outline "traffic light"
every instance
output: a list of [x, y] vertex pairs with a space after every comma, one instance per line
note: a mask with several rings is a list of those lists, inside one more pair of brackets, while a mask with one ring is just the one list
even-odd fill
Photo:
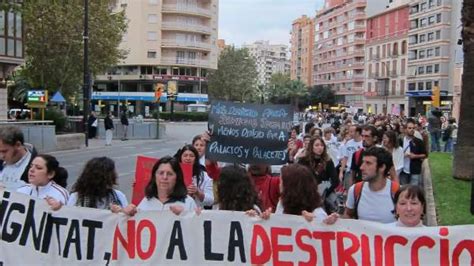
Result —
[[162, 94], [164, 90], [164, 84], [160, 83], [157, 83], [155, 86], [154, 94], [155, 96], [155, 102], [159, 102]]
[[435, 107], [440, 107], [440, 88], [438, 86], [434, 86], [432, 90], [432, 97], [431, 95], [432, 102], [432, 106]]

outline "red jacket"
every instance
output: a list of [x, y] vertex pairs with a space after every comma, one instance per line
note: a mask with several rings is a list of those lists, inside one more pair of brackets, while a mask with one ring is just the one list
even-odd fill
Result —
[[263, 176], [254, 176], [252, 177], [254, 181], [255, 186], [262, 208], [262, 212], [269, 208], [272, 208], [272, 212], [275, 212], [276, 208], [280, 195], [280, 190], [279, 188], [280, 180], [278, 177], [274, 177], [269, 175]]

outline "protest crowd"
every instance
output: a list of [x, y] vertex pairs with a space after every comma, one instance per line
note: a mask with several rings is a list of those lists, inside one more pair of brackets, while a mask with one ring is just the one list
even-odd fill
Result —
[[[62, 168], [55, 157], [47, 154], [38, 154], [32, 146], [25, 143], [23, 134], [19, 128], [12, 126], [0, 128], [0, 180], [2, 188], [45, 200], [54, 211], [66, 206], [107, 209], [114, 213], [122, 212], [130, 216], [143, 211], [170, 211], [177, 215], [187, 212], [200, 213], [207, 210], [225, 210], [245, 212], [248, 216], [271, 220], [273, 213], [303, 216], [308, 221], [332, 225], [340, 219], [356, 219], [383, 223], [390, 226], [411, 227], [424, 227], [422, 222], [426, 207], [421, 174], [423, 160], [428, 158], [429, 151], [441, 151], [440, 139], [444, 139], [446, 152], [451, 151], [456, 142], [457, 127], [453, 118], [443, 121], [440, 116], [410, 118], [391, 115], [376, 115], [317, 112], [309, 112], [303, 115], [303, 119], [288, 132], [287, 153], [287, 162], [278, 173], [272, 173], [271, 165], [263, 163], [240, 164], [219, 162], [208, 159], [206, 155], [206, 146], [214, 132], [204, 132], [190, 140], [192, 144], [179, 147], [174, 155], [160, 158], [153, 166], [150, 180], [145, 189], [143, 198], [138, 205], [130, 204], [125, 194], [117, 189], [117, 173], [114, 161], [108, 157], [93, 158], [86, 163], [75, 184], [69, 184], [71, 190], [67, 189], [67, 169]], [[184, 176], [183, 165], [188, 165], [192, 174], [189, 179]], [[450, 135], [445, 138], [440, 134], [447, 131]]]

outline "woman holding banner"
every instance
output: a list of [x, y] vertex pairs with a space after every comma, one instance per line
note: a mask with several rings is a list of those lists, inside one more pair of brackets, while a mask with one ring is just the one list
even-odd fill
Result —
[[[292, 164], [281, 169], [281, 177], [280, 185], [281, 195], [275, 214], [283, 214], [304, 215], [307, 220], [314, 218], [320, 222], [324, 221], [327, 217], [327, 214], [322, 207], [322, 202], [321, 197], [318, 191], [318, 184], [311, 170], [306, 166], [299, 164]], [[310, 217], [308, 218], [308, 213]]]
[[244, 168], [235, 165], [231, 165], [225, 167], [222, 169], [218, 184], [218, 203], [216, 207], [220, 210], [243, 211], [255, 210], [256, 214], [261, 214], [261, 210], [258, 204], [258, 196], [251, 179]]
[[402, 227], [423, 227], [422, 221], [424, 214], [426, 211], [426, 200], [422, 188], [418, 186], [414, 185], [405, 185], [407, 186], [402, 186], [394, 196], [395, 211], [395, 215], [398, 220], [391, 225]]
[[35, 197], [45, 199], [52, 209], [56, 210], [68, 202], [69, 194], [65, 188], [67, 184], [68, 173], [64, 168], [59, 166], [59, 163], [55, 157], [45, 154], [41, 154], [36, 156], [31, 163], [28, 173], [28, 184], [19, 188], [17, 192], [29, 195]]
[[88, 161], [78, 179], [72, 188], [72, 193], [67, 204], [69, 206], [75, 206], [102, 209], [109, 209], [114, 212], [118, 212], [127, 206], [128, 202], [125, 194], [113, 188], [117, 185], [117, 174], [114, 161], [107, 157], [97, 157]]
[[206, 133], [204, 134], [195, 136], [192, 141], [192, 144], [194, 148], [198, 151], [199, 157], [199, 162], [205, 169], [211, 179], [215, 181], [218, 180], [220, 173], [220, 168], [217, 162], [205, 158], [205, 153], [206, 149], [207, 141], [209, 141], [210, 136]]
[[188, 193], [195, 201], [197, 206], [202, 207], [210, 207], [214, 204], [213, 183], [212, 179], [208, 175], [199, 162], [199, 154], [197, 150], [191, 145], [186, 145], [178, 151], [175, 157], [178, 159], [179, 163], [188, 164], [192, 165], [192, 180], [191, 184], [187, 185], [187, 189]]
[[184, 211], [193, 211], [197, 208], [194, 200], [189, 196], [185, 185], [182, 171], [178, 160], [167, 155], [156, 162], [152, 169], [152, 174], [149, 182], [145, 189], [145, 197], [136, 208], [143, 211], [156, 210], [170, 210], [177, 215], [178, 215]]

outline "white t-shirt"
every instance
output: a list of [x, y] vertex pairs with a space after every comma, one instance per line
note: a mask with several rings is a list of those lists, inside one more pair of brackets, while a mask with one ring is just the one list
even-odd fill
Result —
[[170, 201], [163, 203], [155, 197], [149, 199], [145, 197], [142, 200], [137, 207], [139, 210], [144, 211], [161, 211], [170, 210], [170, 206], [175, 205], [179, 205], [184, 207], [184, 211], [194, 211], [197, 207], [195, 203], [194, 199], [187, 195], [184, 201]]
[[[383, 223], [391, 223], [396, 221], [394, 214], [392, 212], [394, 209], [394, 204], [392, 199], [391, 190], [391, 181], [387, 178], [385, 187], [379, 191], [372, 191], [369, 186], [369, 182], [364, 182], [363, 188], [362, 188], [360, 200], [359, 200], [357, 212], [359, 220], [363, 220], [372, 221]], [[354, 192], [355, 184], [350, 187], [348, 192], [347, 197], [346, 207], [350, 209], [355, 209], [355, 203]]]
[[4, 186], [6, 190], [15, 191], [26, 184], [21, 178], [25, 170], [29, 165], [31, 158], [31, 153], [26, 149], [26, 154], [17, 162], [13, 164], [4, 164], [4, 168], [0, 173], [0, 186]]
[[[194, 199], [197, 206], [201, 207], [206, 206], [212, 206], [214, 203], [213, 181], [208, 175], [207, 172], [203, 171], [201, 173], [201, 179], [203, 179], [198, 187], [204, 194], [204, 198], [202, 202], [198, 199], [196, 198]], [[193, 176], [193, 184], [197, 186], [197, 180], [196, 176]]]
[[398, 220], [395, 222], [387, 224], [388, 226], [395, 227], [425, 227], [422, 222], [421, 220], [416, 226], [408, 226], [404, 224], [404, 223], [399, 220]]
[[57, 184], [53, 181], [51, 181], [44, 186], [35, 186], [31, 184], [27, 184], [19, 188], [17, 192], [35, 197], [37, 198], [44, 199], [49, 196], [55, 199], [60, 202], [64, 205], [67, 204], [69, 197], [69, 192], [64, 188]]
[[394, 167], [398, 175], [399, 175], [402, 170], [403, 170], [404, 164], [404, 157], [403, 148], [401, 147], [396, 148], [398, 149], [393, 149], [392, 154], [392, 156]]
[[[403, 155], [407, 153], [410, 153], [411, 151], [409, 144], [411, 141], [411, 139], [404, 137], [403, 141], [403, 145], [402, 149]], [[403, 166], [403, 172], [410, 174], [410, 158], [406, 156], [406, 158], [404, 155]]]
[[[128, 204], [127, 198], [126, 198], [125, 194], [118, 190], [114, 189], [116, 195], [118, 200], [119, 200], [122, 208], [126, 207]], [[78, 194], [79, 193], [75, 192], [71, 194], [67, 203], [68, 206], [76, 206], [76, 205], [78, 201]], [[109, 206], [104, 205], [107, 204], [103, 201], [104, 202], [99, 202], [97, 205], [97, 209], [109, 209]]]
[[358, 142], [357, 143], [354, 139], [350, 139], [345, 145], [344, 152], [344, 157], [347, 157], [346, 172], [350, 172], [351, 171], [352, 155], [359, 149], [363, 147], [362, 144], [362, 140]]
[[[312, 212], [316, 222], [318, 222], [322, 223], [324, 219], [328, 217], [327, 213], [326, 213], [322, 207], [318, 207]], [[283, 211], [284, 211], [282, 203], [279, 201], [276, 208], [275, 213], [276, 214], [284, 214]]]
[[324, 140], [327, 148], [327, 152], [336, 167], [339, 163], [339, 144], [336, 139], [331, 138], [329, 141], [325, 139]]

